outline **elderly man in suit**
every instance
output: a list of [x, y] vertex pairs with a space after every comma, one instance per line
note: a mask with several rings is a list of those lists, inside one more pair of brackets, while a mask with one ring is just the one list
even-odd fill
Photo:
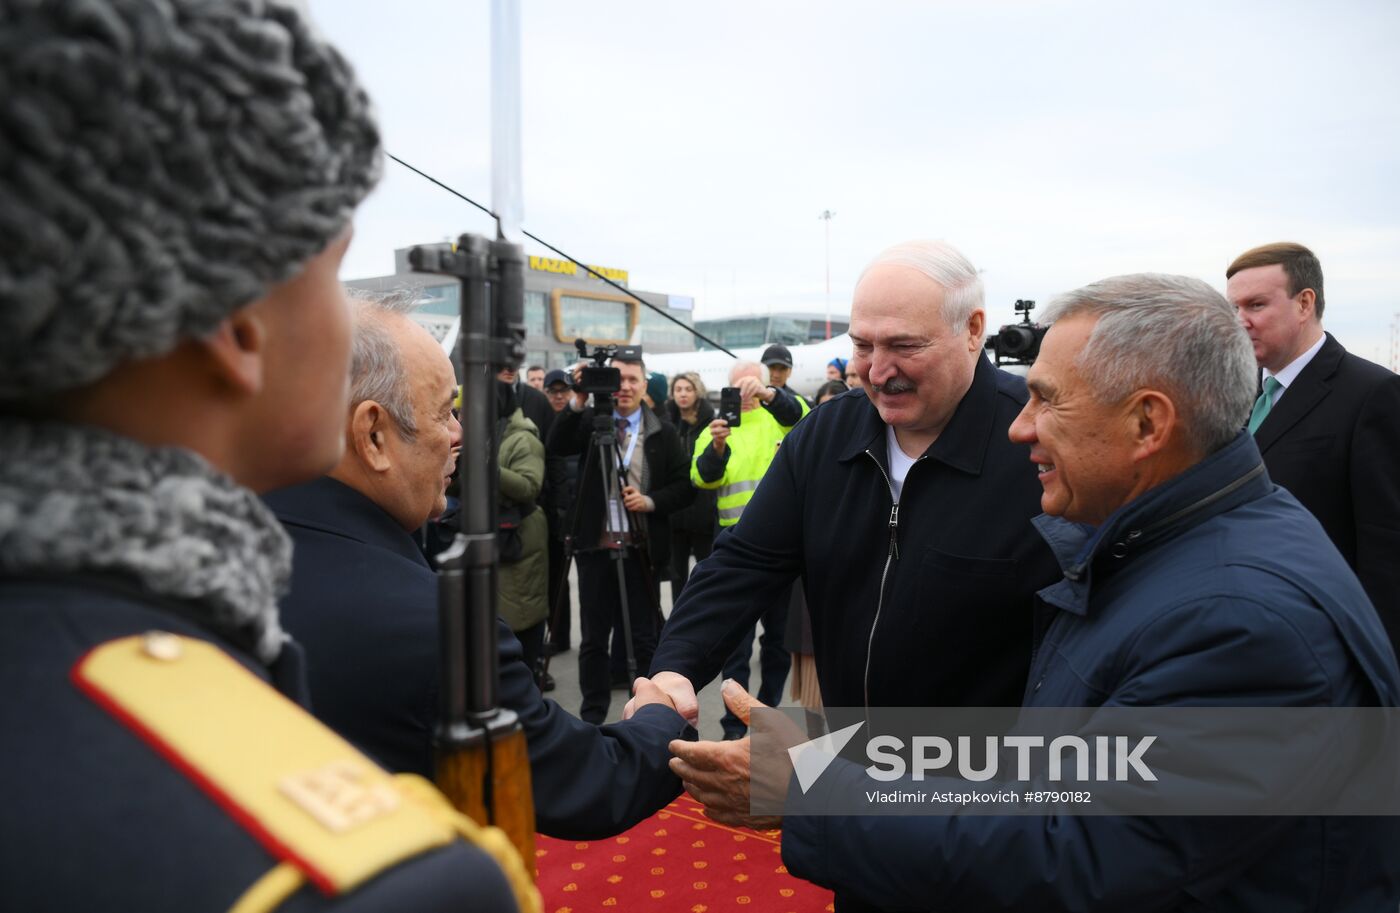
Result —
[[1241, 254], [1227, 269], [1227, 294], [1248, 334], [1261, 372], [1261, 390], [1249, 423], [1272, 480], [1286, 488], [1313, 513], [1360, 580], [1386, 626], [1393, 645], [1400, 649], [1400, 494], [1400, 376], [1346, 351], [1321, 325], [1324, 307], [1323, 276], [1318, 258], [1303, 245], [1287, 242], [1264, 245]]
[[[438, 697], [437, 577], [413, 540], [412, 532], [445, 509], [444, 493], [457, 448], [464, 444], [452, 406], [457, 387], [451, 363], [431, 336], [404, 313], [411, 303], [356, 301], [354, 305], [350, 408], [346, 414], [344, 455], [328, 476], [265, 496], [296, 544], [291, 590], [282, 602], [284, 626], [307, 649], [311, 698], [317, 716], [396, 771], [430, 774]], [[519, 715], [527, 741], [539, 830], [565, 839], [588, 839], [618, 833], [656, 811], [680, 793], [680, 782], [667, 770], [669, 740], [695, 735], [659, 690], [640, 680], [636, 698], [647, 705], [627, 723], [599, 728], [586, 724], [541, 695], [518, 641], [498, 618], [500, 701]]]

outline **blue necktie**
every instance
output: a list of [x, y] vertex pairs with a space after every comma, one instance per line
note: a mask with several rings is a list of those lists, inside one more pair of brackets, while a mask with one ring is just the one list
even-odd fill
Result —
[[1284, 387], [1274, 376], [1269, 376], [1264, 379], [1263, 386], [1263, 391], [1256, 401], [1248, 423], [1248, 429], [1251, 434], [1255, 434], [1271, 410], [1276, 392]]

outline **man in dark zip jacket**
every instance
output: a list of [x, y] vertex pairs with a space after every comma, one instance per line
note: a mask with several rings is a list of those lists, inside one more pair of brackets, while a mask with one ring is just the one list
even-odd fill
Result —
[[[696, 712], [691, 689], [708, 683], [748, 627], [799, 576], [808, 596], [816, 661], [825, 706], [1017, 706], [1030, 658], [1034, 591], [1056, 579], [1055, 559], [1028, 522], [1038, 512], [1039, 486], [1025, 446], [1009, 443], [1006, 430], [1027, 399], [1023, 380], [994, 368], [982, 355], [982, 288], [976, 270], [960, 253], [942, 242], [915, 242], [888, 249], [865, 270], [854, 295], [851, 330], [854, 358], [865, 388], [841, 395], [811, 414], [790, 432], [737, 525], [719, 536], [712, 556], [696, 568], [666, 626], [651, 668], [656, 682], [674, 694], [678, 710]], [[730, 742], [739, 768], [747, 770], [748, 741]], [[734, 796], [746, 811], [747, 794]]]
[[994, 368], [980, 353], [984, 319], [981, 283], [973, 266], [947, 244], [918, 242], [891, 247], [866, 268], [853, 301], [852, 340], [864, 387], [835, 398], [792, 430], [737, 525], [718, 538], [713, 555], [697, 568], [671, 615], [651, 668], [668, 687], [703, 686], [716, 675], [724, 658], [754, 619], [799, 575], [809, 596], [815, 648], [824, 701], [828, 706], [1018, 705], [1029, 660], [1033, 592], [1054, 579], [1054, 559], [1028, 522], [1038, 511], [1039, 487], [1025, 447], [1008, 442], [1005, 431], [1026, 400], [1024, 381]]

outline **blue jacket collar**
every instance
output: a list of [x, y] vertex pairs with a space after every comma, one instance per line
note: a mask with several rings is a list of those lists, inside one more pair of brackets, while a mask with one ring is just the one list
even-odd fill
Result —
[[1038, 593], [1049, 604], [1080, 615], [1087, 613], [1092, 586], [1092, 572], [1096, 562], [1105, 557], [1124, 560], [1232, 508], [1267, 494], [1272, 486], [1252, 436], [1242, 431], [1231, 443], [1174, 478], [1150, 490], [1117, 510], [1098, 528], [1043, 514], [1032, 521], [1055, 555], [1066, 577]]
[[[974, 475], [981, 474], [991, 435], [995, 432], [997, 385], [997, 369], [979, 353], [971, 385], [940, 435], [922, 456], [938, 460], [955, 469]], [[847, 446], [838, 458], [841, 462], [849, 462], [856, 459], [867, 450], [882, 458], [882, 465], [889, 466], [886, 439], [886, 424], [867, 397], [861, 396], [863, 415], [859, 426], [854, 429]]]
[[326, 475], [312, 481], [265, 494], [263, 498], [283, 523], [309, 528], [383, 548], [424, 567], [430, 567], [410, 534], [404, 531], [390, 515], [364, 494]]

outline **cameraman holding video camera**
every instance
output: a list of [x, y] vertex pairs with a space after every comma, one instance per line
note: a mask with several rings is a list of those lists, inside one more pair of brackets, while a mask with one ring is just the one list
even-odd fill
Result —
[[625, 348], [610, 360], [620, 374], [618, 389], [612, 396], [611, 412], [616, 433], [621, 503], [634, 535], [618, 540], [605, 527], [607, 507], [602, 474], [590, 465], [590, 440], [599, 408], [607, 409], [605, 394], [595, 393], [595, 406], [588, 406], [588, 392], [580, 387], [582, 369], [575, 371], [575, 394], [568, 406], [557, 414], [547, 442], [550, 456], [578, 455], [580, 468], [572, 528], [573, 551], [577, 560], [582, 633], [578, 660], [582, 704], [579, 717], [593, 724], [604, 723], [611, 698], [608, 647], [611, 632], [622, 627], [622, 599], [612, 551], [622, 548], [633, 650], [638, 671], [646, 673], [657, 643], [658, 576], [669, 560], [669, 514], [688, 505], [695, 496], [689, 480], [689, 458], [677, 432], [641, 402], [647, 375], [639, 348]]

